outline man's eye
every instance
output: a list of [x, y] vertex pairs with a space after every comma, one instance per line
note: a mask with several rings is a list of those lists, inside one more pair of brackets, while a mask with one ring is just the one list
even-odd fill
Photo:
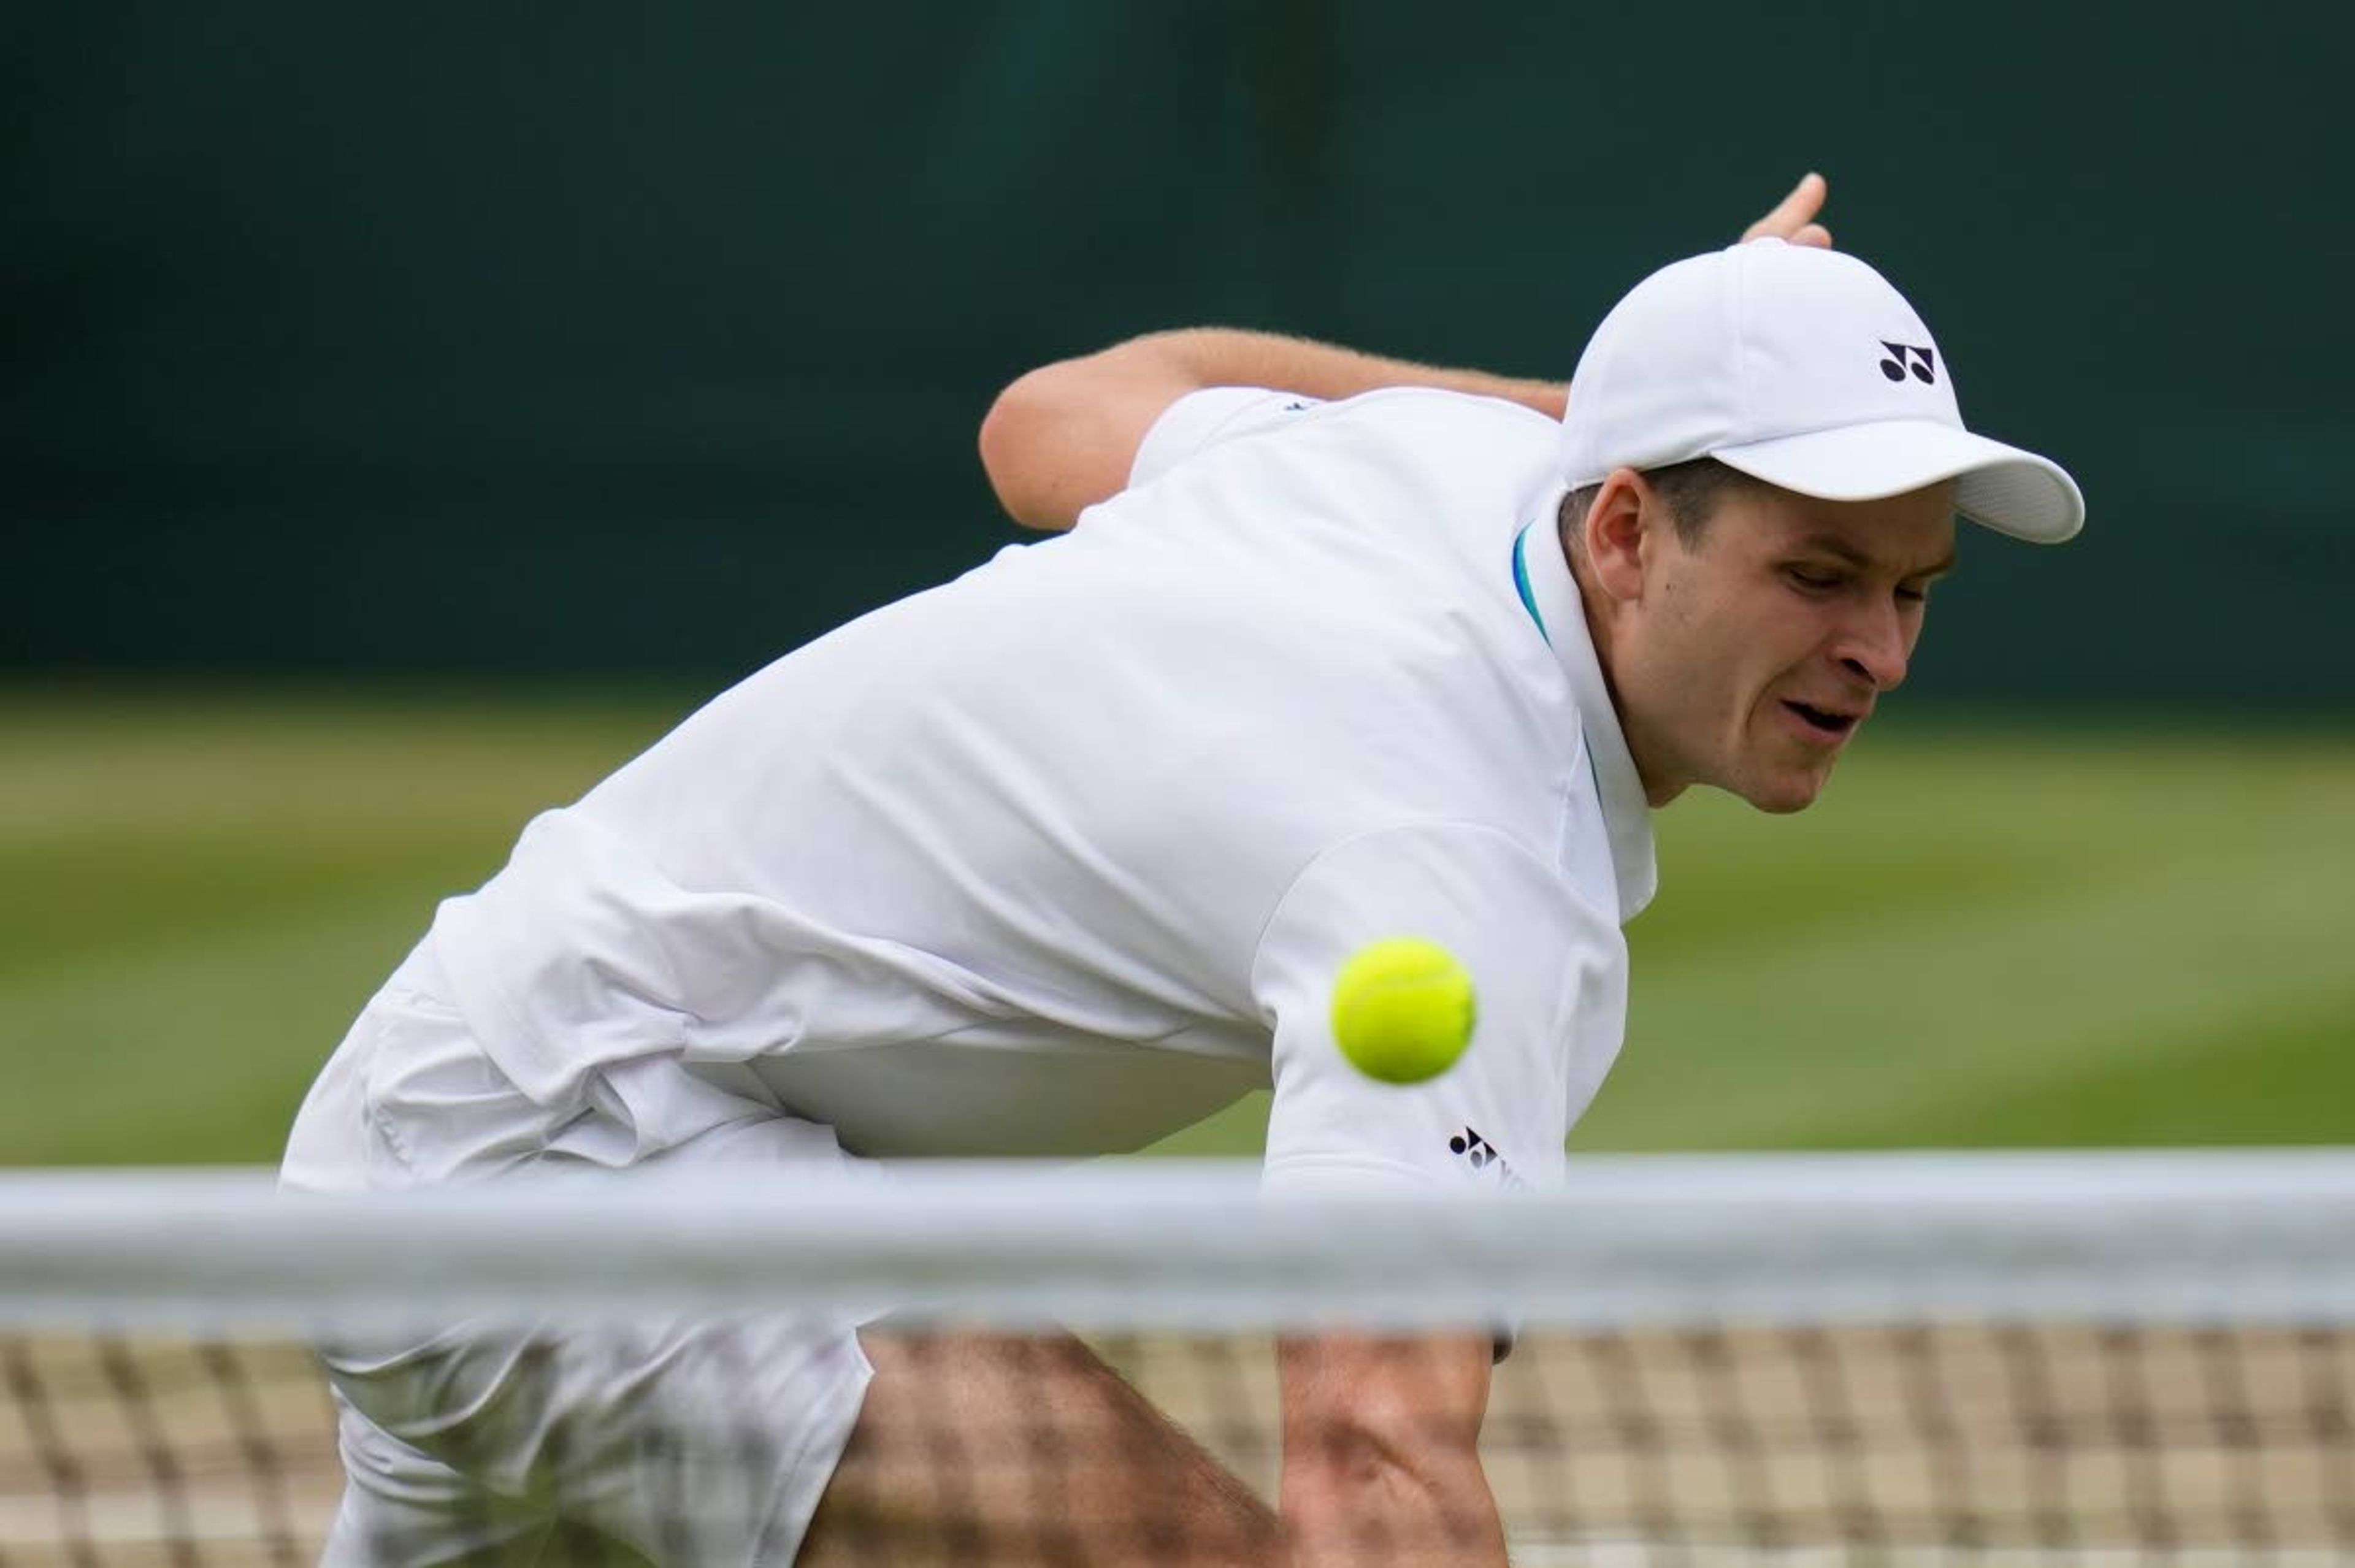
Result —
[[1838, 575], [1802, 569], [1789, 569], [1786, 573], [1791, 581], [1806, 590], [1818, 592], [1829, 590], [1838, 586], [1840, 581]]
[[1928, 596], [1926, 590], [1901, 587], [1896, 592], [1896, 597], [1901, 601], [1912, 603], [1924, 603]]

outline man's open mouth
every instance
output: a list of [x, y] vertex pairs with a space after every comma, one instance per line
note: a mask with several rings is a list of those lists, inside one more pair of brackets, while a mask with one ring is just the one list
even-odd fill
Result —
[[1785, 699], [1784, 705], [1800, 717], [1808, 726], [1828, 738], [1842, 737], [1854, 729], [1859, 720], [1859, 716], [1836, 712], [1796, 701]]

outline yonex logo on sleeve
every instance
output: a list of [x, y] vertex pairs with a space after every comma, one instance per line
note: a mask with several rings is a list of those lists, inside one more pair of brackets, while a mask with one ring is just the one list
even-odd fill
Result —
[[1517, 1188], [1525, 1184], [1494, 1146], [1469, 1125], [1448, 1140], [1451, 1152], [1462, 1157], [1472, 1170], [1497, 1185]]
[[1915, 379], [1925, 384], [1934, 384], [1935, 377], [1933, 347], [1907, 345], [1883, 340], [1881, 346], [1889, 355], [1879, 362], [1879, 368], [1885, 378], [1892, 382], [1902, 380], [1909, 369]]

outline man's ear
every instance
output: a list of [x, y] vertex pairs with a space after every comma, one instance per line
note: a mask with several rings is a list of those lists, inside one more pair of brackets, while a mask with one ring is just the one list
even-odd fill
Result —
[[1625, 603], [1641, 599], [1644, 586], [1644, 560], [1647, 524], [1660, 512], [1660, 504], [1641, 475], [1631, 468], [1614, 469], [1602, 484], [1587, 511], [1582, 528], [1583, 549], [1598, 589], [1612, 599]]

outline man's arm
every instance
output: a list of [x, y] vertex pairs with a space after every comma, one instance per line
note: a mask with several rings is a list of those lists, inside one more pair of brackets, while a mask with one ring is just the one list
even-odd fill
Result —
[[[1391, 387], [1423, 387], [1512, 400], [1555, 419], [1561, 415], [1567, 386], [1391, 359], [1300, 338], [1233, 329], [1197, 328], [1146, 335], [1089, 356], [1052, 363], [1021, 376], [998, 396], [980, 428], [980, 451], [990, 481], [1008, 514], [1025, 526], [1050, 531], [1070, 528], [1082, 510], [1125, 488], [1140, 445], [1155, 421], [1179, 398], [1211, 386], [1263, 387], [1330, 400]], [[1830, 235], [1814, 220], [1827, 195], [1823, 177], [1811, 173], [1742, 237], [1779, 236], [1797, 244], [1829, 246]]]
[[1426, 387], [1515, 400], [1558, 419], [1565, 386], [1420, 365], [1304, 339], [1233, 329], [1197, 328], [1146, 335], [1089, 356], [1050, 364], [1022, 376], [998, 395], [979, 433], [982, 460], [1002, 505], [1018, 522], [1042, 530], [1068, 529], [1082, 509], [1124, 489], [1141, 442], [1154, 422], [1178, 398], [1208, 387], [1262, 387], [1335, 400], [1389, 387]]
[[1294, 1568], [1359, 1568], [1365, 1564], [1444, 1564], [1446, 1568], [1504, 1568], [1507, 1561], [1503, 1529], [1476, 1448], [1489, 1389], [1492, 1340], [1482, 1336], [1380, 1338], [1341, 1335], [1286, 1339], [1280, 1349], [1284, 1428], [1279, 1510]]

